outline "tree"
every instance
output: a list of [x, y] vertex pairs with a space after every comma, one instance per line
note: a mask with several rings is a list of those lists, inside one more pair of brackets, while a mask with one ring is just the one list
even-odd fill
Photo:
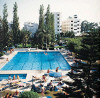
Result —
[[13, 45], [13, 32], [14, 31], [10, 30], [8, 32], [8, 47], [12, 47]]
[[37, 47], [38, 45], [38, 32], [37, 32], [34, 34], [35, 35], [30, 37], [31, 41], [32, 48], [33, 47]]
[[20, 36], [21, 41], [23, 44], [23, 48], [24, 46], [25, 48], [28, 41], [30, 36], [30, 32], [26, 30], [22, 29]]
[[3, 52], [2, 51], [4, 47], [3, 42], [3, 26], [1, 16], [0, 19], [0, 58], [3, 54]]
[[86, 20], [84, 21], [82, 21], [81, 26], [81, 32], [86, 32], [84, 33], [89, 32], [93, 29], [98, 28], [98, 24], [93, 22], [89, 22]]
[[55, 40], [55, 36], [54, 23], [54, 16], [51, 12], [50, 17], [50, 28], [51, 32], [50, 30], [51, 34], [51, 43], [54, 44]]
[[19, 98], [39, 98], [39, 97], [38, 93], [31, 91], [27, 91], [23, 92], [23, 93], [19, 95]]
[[65, 32], [65, 36], [64, 34], [65, 37], [74, 38], [75, 36], [73, 31], [67, 32], [69, 31]]
[[14, 42], [14, 45], [19, 43], [20, 34], [19, 25], [18, 19], [19, 21], [19, 19], [17, 15], [17, 9], [18, 7], [16, 1], [13, 8], [13, 30], [12, 28], [13, 32], [13, 36], [14, 40], [13, 38]]
[[1, 17], [0, 18], [0, 52], [2, 52], [4, 44], [3, 46], [3, 25]]
[[67, 38], [67, 45], [68, 49], [72, 51], [73, 52], [78, 53], [79, 50], [80, 52], [81, 46], [81, 38]]
[[4, 6], [3, 13], [3, 17], [2, 21], [3, 25], [3, 47], [7, 46], [9, 44], [7, 43], [8, 37], [8, 23], [7, 19], [8, 15], [7, 10], [7, 5], [5, 3], [4, 5], [3, 8]]
[[44, 34], [45, 33], [41, 32], [38, 34], [38, 38], [40, 42], [38, 42], [39, 44], [40, 47], [41, 45], [40, 49], [41, 47], [43, 50], [44, 39]]
[[46, 39], [45, 40], [47, 45], [47, 41], [49, 44], [49, 39], [46, 38], [50, 38], [48, 36], [52, 37], [51, 36], [51, 29], [50, 31], [51, 27], [50, 29], [51, 20], [50, 22], [51, 17], [50, 14], [51, 16], [50, 11], [50, 5], [48, 5], [46, 14], [45, 15], [46, 19], [45, 17], [45, 29], [46, 33], [45, 31], [46, 36], [45, 37]]
[[38, 31], [42, 32], [44, 29], [44, 15], [43, 10], [44, 12], [44, 6], [42, 5], [40, 5], [40, 9], [39, 14], [40, 14], [39, 18], [39, 22]]
[[54, 16], [51, 12], [50, 14], [50, 5], [48, 5], [46, 14], [45, 15], [46, 19], [45, 17], [45, 28], [46, 34], [45, 32], [46, 36], [46, 43], [47, 41], [49, 45], [50, 41], [53, 46], [55, 39], [54, 25]]
[[[35, 41], [35, 45], [37, 43], [40, 48], [44, 48], [43, 47], [47, 48], [47, 43], [49, 45], [51, 41], [51, 44], [53, 44], [55, 40], [54, 27], [54, 17], [52, 13], [50, 13], [50, 6], [48, 5], [46, 14], [45, 15], [44, 17], [44, 13], [43, 15], [44, 8], [43, 5], [40, 5], [40, 8], [39, 15], [40, 13], [39, 18], [39, 25], [38, 30], [34, 36], [34, 40], [32, 41]], [[45, 19], [43, 18], [45, 17]]]
[[[93, 88], [94, 86], [92, 85], [95, 85], [98, 81], [98, 79], [100, 79], [98, 74], [98, 76], [95, 74], [97, 76], [94, 76], [94, 73], [99, 73], [98, 72], [98, 69], [100, 69], [100, 65], [99, 67], [96, 63], [97, 59], [98, 61], [100, 56], [99, 47], [99, 42], [100, 44], [99, 38], [100, 30], [92, 30], [92, 32], [88, 32], [87, 35], [84, 36], [82, 40], [82, 44], [81, 45], [82, 47], [78, 53], [77, 58], [78, 58], [84, 61], [88, 61], [84, 64], [85, 63], [79, 63], [83, 66], [82, 67], [83, 72], [82, 77], [84, 79], [84, 83], [86, 86], [85, 93], [86, 95], [84, 96], [91, 98], [92, 93], [91, 93], [92, 91], [90, 90], [95, 88]], [[94, 72], [93, 71], [95, 68], [95, 72]], [[91, 72], [92, 71], [92, 74]]]

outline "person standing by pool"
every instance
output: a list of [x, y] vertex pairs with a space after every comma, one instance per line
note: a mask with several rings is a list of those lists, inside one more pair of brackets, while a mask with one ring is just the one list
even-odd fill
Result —
[[48, 68], [47, 73], [50, 73], [50, 70]]
[[6, 61], [9, 61], [7, 57]]
[[15, 80], [15, 74], [13, 77], [13, 80]]
[[60, 67], [57, 67], [56, 70], [56, 72], [58, 72], [58, 68]]
[[20, 80], [19, 75], [17, 75], [17, 79]]

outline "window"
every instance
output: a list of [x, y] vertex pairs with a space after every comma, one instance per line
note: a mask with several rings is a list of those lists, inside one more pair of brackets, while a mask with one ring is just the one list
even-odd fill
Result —
[[60, 23], [58, 22], [57, 22], [58, 24]]
[[60, 29], [56, 30], [59, 31], [59, 30]]
[[71, 22], [73, 22], [72, 20]]
[[74, 18], [77, 18], [77, 16], [74, 16]]
[[71, 29], [73, 29], [72, 27]]
[[59, 20], [59, 18], [56, 19]]
[[70, 25], [73, 26], [73, 24]]
[[59, 14], [56, 15], [59, 16]]

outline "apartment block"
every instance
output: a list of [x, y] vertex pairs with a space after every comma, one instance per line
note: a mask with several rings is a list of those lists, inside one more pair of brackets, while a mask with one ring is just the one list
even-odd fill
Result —
[[61, 13], [59, 12], [53, 12], [54, 16], [54, 22], [55, 34], [58, 34], [62, 32], [61, 27]]
[[80, 36], [81, 32], [81, 27], [80, 18], [79, 20], [77, 15], [72, 16], [74, 17], [70, 17], [70, 16], [66, 19], [68, 20], [63, 21], [62, 24], [62, 32], [73, 31], [75, 35], [76, 36]]

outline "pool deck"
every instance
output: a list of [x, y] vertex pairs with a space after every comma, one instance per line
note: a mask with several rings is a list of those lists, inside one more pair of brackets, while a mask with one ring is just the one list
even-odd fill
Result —
[[[23, 81], [28, 81], [32, 80], [32, 76], [36, 76], [39, 77], [43, 75], [43, 74], [47, 72], [47, 70], [9, 70], [3, 71], [5, 70], [0, 70], [0, 75], [1, 74], [27, 74], [27, 75], [26, 79], [23, 79]], [[4, 55], [3, 57], [5, 58], [1, 59], [0, 60], [0, 69], [5, 65], [8, 61], [5, 60], [8, 58], [8, 60], [11, 60], [17, 53], [18, 52], [28, 52], [28, 50], [28, 48], [17, 48], [19, 49], [15, 49], [14, 52], [13, 52], [8, 55]], [[70, 70], [59, 70], [59, 72], [62, 72], [62, 75], [66, 75]], [[66, 60], [68, 60], [66, 58], [67, 56], [65, 51], [64, 50], [62, 51], [60, 50], [59, 52], [63, 55]], [[38, 51], [36, 52], [41, 51], [45, 51], [45, 50], [41, 50], [37, 49], [39, 50], [31, 49], [29, 52], [33, 52]], [[70, 65], [74, 62], [67, 61], [69, 64]], [[59, 51], [57, 50], [46, 50], [48, 51]], [[55, 73], [55, 70], [51, 70], [54, 71]]]

